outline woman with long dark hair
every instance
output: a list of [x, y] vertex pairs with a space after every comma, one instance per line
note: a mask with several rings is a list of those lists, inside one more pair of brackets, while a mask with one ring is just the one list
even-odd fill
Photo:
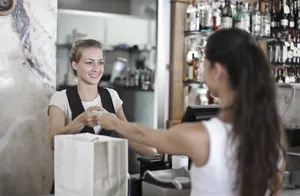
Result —
[[206, 56], [204, 64], [204, 80], [212, 94], [220, 99], [220, 111], [216, 117], [201, 123], [185, 123], [174, 126], [167, 130], [154, 130], [138, 124], [121, 121], [112, 114], [100, 114], [97, 122], [106, 128], [115, 130], [130, 140], [149, 146], [153, 146], [160, 151], [172, 154], [185, 154], [194, 160], [190, 171], [192, 185], [191, 196], [231, 196], [235, 195], [248, 196], [278, 195], [283, 181], [283, 174], [285, 166], [286, 150], [286, 143], [281, 122], [276, 106], [276, 89], [269, 62], [261, 49], [247, 32], [236, 29], [225, 29], [212, 34], [208, 39], [206, 47]]

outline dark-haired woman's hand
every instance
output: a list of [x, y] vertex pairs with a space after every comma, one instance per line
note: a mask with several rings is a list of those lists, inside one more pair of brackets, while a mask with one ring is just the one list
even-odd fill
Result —
[[115, 114], [107, 112], [101, 112], [98, 116], [98, 124], [102, 126], [101, 127], [107, 130], [115, 130], [116, 124], [118, 121], [119, 120]]
[[90, 127], [94, 127], [98, 125], [98, 118], [99, 112], [101, 108], [102, 107], [96, 106], [94, 107], [90, 107], [84, 112], [80, 115], [78, 117], [81, 122], [85, 125]]

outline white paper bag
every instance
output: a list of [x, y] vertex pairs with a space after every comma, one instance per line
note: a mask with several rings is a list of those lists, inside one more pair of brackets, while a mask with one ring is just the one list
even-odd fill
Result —
[[55, 196], [127, 196], [128, 192], [128, 144], [126, 139], [114, 138], [106, 136], [102, 136], [85, 133], [86, 134], [66, 135], [61, 135], [55, 136], [55, 150], [54, 157], [55, 161], [54, 165], [55, 173]]

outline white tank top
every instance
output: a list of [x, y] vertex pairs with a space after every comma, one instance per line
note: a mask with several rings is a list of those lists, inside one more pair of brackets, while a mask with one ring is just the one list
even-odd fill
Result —
[[[209, 137], [210, 149], [208, 161], [205, 166], [200, 167], [196, 167], [193, 163], [190, 171], [191, 183], [192, 188], [190, 196], [236, 196], [235, 187], [237, 166], [236, 157], [236, 147], [230, 139], [229, 134], [232, 129], [232, 125], [224, 122], [217, 118], [212, 118], [211, 120], [202, 122], [206, 129], [208, 133]], [[278, 169], [280, 169], [284, 163], [282, 154], [281, 152], [278, 162]], [[269, 190], [266, 191], [265, 195], [269, 195]]]
[[227, 124], [223, 122], [217, 118], [212, 118], [211, 120], [202, 122], [206, 128], [209, 136], [209, 141], [210, 145], [209, 156], [207, 164], [201, 167], [196, 167], [193, 163], [190, 170], [191, 182], [192, 187], [190, 196], [234, 196], [236, 195], [234, 191], [236, 176], [236, 167], [237, 167], [235, 155], [235, 149], [232, 143], [228, 138], [230, 132], [232, 128], [232, 124]]

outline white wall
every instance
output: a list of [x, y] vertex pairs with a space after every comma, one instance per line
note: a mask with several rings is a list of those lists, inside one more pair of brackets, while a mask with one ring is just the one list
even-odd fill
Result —
[[155, 123], [156, 127], [161, 128], [165, 128], [168, 117], [169, 93], [169, 72], [168, 68], [170, 57], [169, 59], [170, 53], [170, 10], [170, 0], [158, 0], [158, 18], [157, 49], [157, 66], [155, 90], [155, 117], [156, 121]]
[[61, 9], [71, 9], [78, 10], [93, 11], [111, 13], [125, 14], [137, 16], [143, 18], [149, 18], [149, 15], [145, 13], [145, 9], [146, 7], [150, 7], [152, 9], [156, 10], [156, 0], [58, 0], [58, 8]]
[[135, 16], [143, 18], [147, 18], [151, 19], [156, 20], [157, 10], [157, 1], [155, 0], [130, 0], [130, 14]]

